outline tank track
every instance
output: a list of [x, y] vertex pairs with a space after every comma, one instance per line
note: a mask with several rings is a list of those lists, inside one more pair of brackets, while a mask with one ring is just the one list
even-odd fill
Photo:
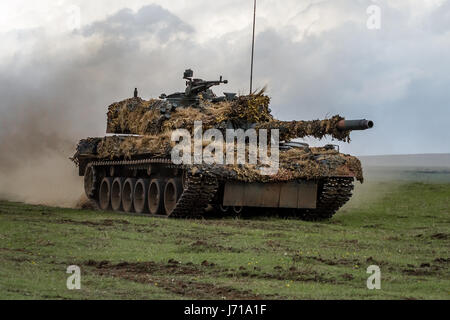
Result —
[[316, 209], [297, 210], [295, 215], [303, 220], [312, 221], [328, 220], [344, 205], [348, 202], [351, 197], [354, 186], [353, 184], [354, 178], [350, 177], [336, 177], [325, 179], [320, 187], [318, 200]]
[[[194, 174], [189, 171], [186, 171], [187, 175], [185, 184], [183, 186], [183, 192], [178, 200], [176, 207], [170, 215], [172, 217], [183, 217], [185, 218], [202, 216], [205, 210], [218, 191], [219, 186], [217, 178], [210, 174], [203, 172]], [[170, 159], [147, 159], [143, 160], [99, 161], [90, 163], [89, 166], [95, 168], [107, 166], [123, 166], [129, 169], [145, 169], [149, 167], [149, 165], [156, 164], [163, 165], [167, 168], [175, 169], [186, 170], [186, 166], [177, 165], [173, 164]], [[96, 177], [95, 176], [96, 181], [101, 180]]]
[[203, 174], [201, 175], [190, 175], [188, 176], [186, 185], [174, 211], [171, 216], [178, 217], [197, 217], [202, 216], [205, 210], [215, 195], [218, 189], [218, 180], [214, 177]]
[[[216, 176], [207, 172], [198, 172], [192, 173], [186, 166], [173, 164], [170, 159], [147, 159], [143, 160], [101, 161], [90, 162], [88, 166], [93, 168], [95, 182], [101, 181], [102, 177], [98, 177], [101, 167], [116, 166], [121, 166], [131, 170], [136, 169], [146, 169], [153, 164], [162, 165], [166, 168], [173, 169], [178, 169], [187, 173], [183, 187], [183, 191], [177, 202], [176, 208], [172, 212], [171, 217], [188, 218], [196, 218], [204, 216], [205, 210], [213, 201], [219, 189], [219, 182]], [[290, 209], [279, 209], [289, 215], [293, 215], [298, 218], [309, 221], [318, 221], [330, 219], [352, 196], [354, 178], [350, 177], [334, 177], [322, 180], [319, 184], [317, 207], [316, 209]]]

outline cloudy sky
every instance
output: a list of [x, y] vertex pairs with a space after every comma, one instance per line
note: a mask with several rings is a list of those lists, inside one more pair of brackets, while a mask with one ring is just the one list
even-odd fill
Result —
[[[18, 156], [38, 154], [48, 149], [61, 153], [71, 152], [65, 147], [85, 136], [104, 135], [106, 106], [111, 103], [131, 96], [134, 87], [139, 87], [141, 97], [148, 98], [183, 89], [182, 72], [191, 67], [198, 77], [212, 79], [222, 75], [231, 82], [215, 91], [248, 93], [252, 10], [253, 0], [193, 1], [172, 0], [168, 1], [120, 0], [105, 1], [75, 0], [5, 0], [0, 2], [0, 144], [2, 165], [13, 163]], [[315, 119], [340, 114], [348, 118], [367, 118], [375, 121], [377, 127], [371, 131], [354, 133], [352, 144], [341, 144], [343, 151], [359, 155], [421, 153], [450, 153], [450, 71], [450, 1], [442, 0], [282, 0], [258, 0], [254, 87], [267, 86], [274, 114], [281, 119]], [[381, 29], [369, 29], [367, 8], [374, 5], [381, 9]]]

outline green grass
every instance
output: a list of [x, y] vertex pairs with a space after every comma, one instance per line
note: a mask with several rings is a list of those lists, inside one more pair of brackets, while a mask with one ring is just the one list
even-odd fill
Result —
[[[450, 245], [450, 184], [432, 184], [412, 183], [401, 185], [379, 184], [358, 190], [356, 198], [328, 222], [306, 222], [273, 218], [193, 220], [177, 220], [142, 217], [100, 212], [33, 206], [20, 203], [0, 202], [0, 299], [227, 299], [267, 298], [276, 299], [450, 299], [449, 249]], [[73, 264], [80, 266], [82, 274], [81, 289], [71, 291], [66, 288], [66, 268]], [[374, 264], [380, 266], [382, 275], [381, 290], [367, 290], [367, 267]]]

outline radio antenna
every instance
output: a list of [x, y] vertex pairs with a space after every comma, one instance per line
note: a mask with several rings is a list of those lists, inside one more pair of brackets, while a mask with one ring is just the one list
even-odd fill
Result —
[[250, 84], [250, 94], [252, 94], [253, 73], [254, 55], [255, 36], [256, 15], [256, 4], [257, 0], [254, 0], [254, 8], [253, 23], [253, 27], [252, 46], [251, 61], [251, 65]]

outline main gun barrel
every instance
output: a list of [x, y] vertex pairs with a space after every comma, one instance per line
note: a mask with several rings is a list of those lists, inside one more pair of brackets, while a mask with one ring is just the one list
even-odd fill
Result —
[[337, 115], [329, 119], [306, 121], [282, 121], [274, 119], [275, 120], [263, 123], [256, 126], [257, 129], [279, 129], [279, 138], [283, 141], [289, 141], [293, 139], [308, 137], [307, 136], [321, 139], [325, 136], [330, 136], [334, 139], [341, 141], [350, 141], [350, 132], [356, 130], [364, 130], [372, 128], [374, 125], [373, 121], [363, 119], [361, 120], [346, 120], [338, 115]]
[[337, 127], [339, 130], [344, 131], [365, 130], [372, 128], [373, 128], [374, 124], [374, 122], [370, 120], [362, 119], [358, 120], [342, 120], [338, 122]]

